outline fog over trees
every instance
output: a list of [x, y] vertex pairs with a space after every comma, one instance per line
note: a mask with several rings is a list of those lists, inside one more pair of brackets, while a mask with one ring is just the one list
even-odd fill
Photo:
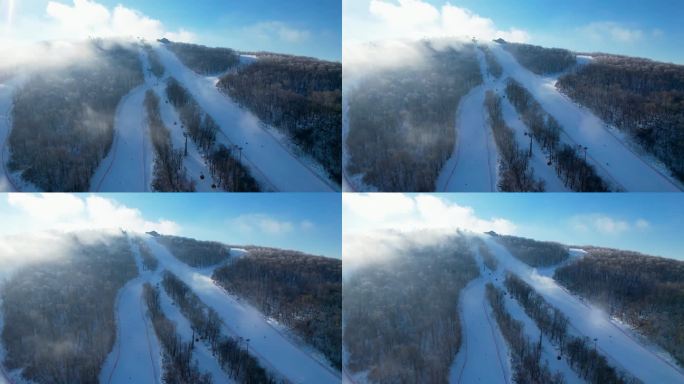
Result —
[[344, 281], [344, 341], [349, 355], [345, 365], [351, 372], [368, 371], [368, 381], [375, 383], [446, 383], [451, 364], [462, 343], [461, 329], [457, 303], [460, 292], [470, 280], [478, 276], [478, 270], [468, 244], [463, 237], [457, 236], [441, 246], [412, 246], [394, 251], [390, 263], [370, 263], [361, 267]]
[[472, 43], [464, 45], [457, 49], [451, 48], [436, 49], [428, 42], [420, 42], [415, 45], [422, 52], [421, 64], [409, 63], [399, 67], [372, 71], [372, 75], [360, 79], [358, 85], [349, 91], [349, 130], [346, 144], [349, 156], [347, 171], [350, 175], [363, 174], [363, 182], [384, 191], [434, 191], [439, 171], [452, 153], [456, 139], [456, 112], [461, 98], [474, 87], [482, 83], [482, 76]]
[[578, 70], [561, 77], [557, 83], [557, 88], [577, 102], [587, 107], [607, 123], [612, 124], [625, 133], [646, 150], [667, 165], [676, 177], [684, 182], [684, 66], [631, 57], [602, 54], [593, 54], [593, 60]]
[[304, 57], [259, 53], [256, 61], [223, 76], [216, 86], [237, 102], [252, 111], [260, 120], [277, 128], [292, 140], [305, 153], [321, 164], [332, 179], [341, 184], [341, 162], [342, 146], [341, 130], [342, 108], [341, 104], [342, 70], [342, 63], [325, 61]]
[[208, 75], [222, 73], [239, 64], [239, 56], [234, 50], [227, 48], [213, 48], [195, 44], [172, 42], [166, 39], [161, 39], [160, 42], [167, 48], [175, 54], [184, 65], [199, 74], [204, 75]]
[[496, 40], [501, 44], [503, 48], [510, 52], [518, 62], [529, 70], [540, 75], [556, 73], [571, 69], [577, 62], [576, 55], [572, 52], [565, 49], [555, 48], [546, 48], [534, 45], [506, 42], [501, 39]]
[[189, 238], [166, 235], [157, 235], [156, 240], [167, 248], [176, 258], [192, 267], [200, 268], [213, 266], [230, 259], [230, 248], [222, 243], [210, 241], [201, 241]]
[[525, 263], [533, 267], [546, 267], [555, 265], [565, 261], [568, 257], [568, 247], [560, 243], [544, 241], [539, 241], [526, 238], [507, 235], [500, 235], [493, 232], [488, 233], [500, 243], [505, 246], [512, 255]]
[[73, 62], [61, 67], [35, 71], [24, 86], [17, 90], [14, 98], [13, 125], [9, 137], [11, 156], [8, 163], [11, 170], [22, 172], [22, 177], [45, 191], [67, 191], [80, 192], [88, 190], [91, 177], [100, 162], [108, 153], [113, 141], [113, 122], [116, 109], [122, 97], [144, 80], [138, 50], [132, 45], [102, 40], [92, 40], [84, 44], [83, 49], [92, 51], [94, 57], [82, 62]]
[[555, 271], [554, 278], [572, 292], [588, 299], [604, 309], [610, 314], [631, 325], [638, 332], [643, 334], [669, 352], [680, 364], [684, 365], [684, 280], [684, 261], [649, 256], [633, 252], [613, 249], [589, 247], [584, 249], [589, 253], [576, 261]]
[[82, 242], [76, 235], [69, 235], [73, 245], [69, 253], [50, 261], [33, 264], [17, 271], [2, 288], [1, 293], [3, 301], [2, 312], [4, 323], [2, 331], [2, 342], [7, 354], [3, 365], [10, 370], [23, 369], [21, 376], [38, 384], [76, 384], [97, 382], [102, 365], [113, 346], [116, 337], [115, 302], [118, 292], [126, 282], [137, 275], [137, 268], [127, 240], [124, 236], [111, 237], [106, 240], [88, 241]]
[[320, 351], [339, 369], [342, 365], [342, 348], [341, 335], [342, 313], [342, 260], [309, 255], [298, 252], [267, 248], [251, 248], [248, 254], [216, 270], [212, 276], [215, 281], [229, 292], [246, 299], [267, 316], [272, 317], [290, 328], [305, 341]]

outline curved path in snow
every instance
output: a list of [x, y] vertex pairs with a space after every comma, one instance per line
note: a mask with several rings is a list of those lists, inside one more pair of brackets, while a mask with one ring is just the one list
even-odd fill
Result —
[[456, 126], [457, 136], [454, 151], [443, 167], [437, 179], [436, 190], [440, 192], [456, 191], [463, 192], [493, 192], [497, 190], [497, 151], [491, 130], [485, 116], [484, 104], [486, 91], [492, 87], [492, 81], [489, 77], [483, 53], [478, 49], [477, 54], [481, 72], [484, 80], [484, 84], [477, 86], [461, 99], [458, 109]]
[[144, 105], [145, 94], [153, 80], [147, 70], [149, 66], [146, 54], [141, 51], [140, 56], [145, 76], [145, 83], [135, 88], [123, 98], [117, 107], [114, 126], [114, 137], [111, 149], [106, 157], [101, 162], [91, 180], [91, 190], [98, 192], [150, 192], [153, 172], [154, 152], [151, 143]]
[[172, 272], [189, 285], [205, 304], [217, 311], [224, 324], [224, 331], [250, 340], [249, 345], [249, 352], [255, 356], [265, 367], [269, 368], [293, 383], [340, 383], [342, 373], [320, 362], [286, 338], [274, 327], [264, 317], [259, 311], [227, 294], [211, 280], [211, 271], [195, 269], [190, 267], [178, 260], [164, 247], [151, 237], [146, 237], [145, 240], [162, 267]]
[[260, 121], [252, 114], [241, 108], [228, 97], [217, 89], [213, 79], [201, 76], [184, 66], [174, 54], [161, 45], [155, 48], [168, 74], [174, 77], [191, 93], [203, 110], [219, 124], [220, 130], [217, 140], [229, 147], [236, 145], [243, 147], [242, 155], [243, 164], [250, 169], [252, 175], [264, 188], [279, 191], [313, 192], [320, 191], [335, 191], [340, 188], [315, 172], [302, 160], [292, 153], [271, 133], [262, 127]]
[[503, 69], [503, 77], [511, 77], [528, 89], [546, 112], [555, 117], [563, 128], [565, 134], [561, 136], [561, 140], [571, 145], [581, 145], [589, 147], [587, 161], [593, 165], [598, 173], [608, 182], [619, 188], [627, 191], [644, 192], [658, 191], [663, 192], [678, 192], [683, 190], [678, 183], [662, 173], [630, 149], [619, 139], [608, 130], [605, 123], [588, 110], [580, 107], [555, 88], [556, 79], [537, 75], [520, 65], [512, 55], [498, 44], [491, 44], [490, 48]]
[[645, 383], [677, 383], [684, 382], [684, 371], [662, 356], [666, 353], [654, 346], [645, 346], [640, 343], [612, 321], [604, 311], [583, 302], [577, 297], [565, 290], [551, 278], [539, 274], [536, 269], [529, 266], [520, 261], [510, 254], [507, 249], [490, 236], [485, 235], [481, 237], [500, 263], [500, 268], [509, 270], [534, 287], [549, 303], [563, 312], [570, 320], [570, 328], [579, 334], [592, 338], [598, 338], [597, 347], [612, 365], [627, 371]]

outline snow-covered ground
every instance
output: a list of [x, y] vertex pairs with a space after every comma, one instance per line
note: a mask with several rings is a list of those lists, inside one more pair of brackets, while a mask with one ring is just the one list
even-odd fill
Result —
[[451, 368], [449, 383], [512, 383], [512, 371], [507, 344], [500, 331], [485, 295], [485, 286], [488, 281], [486, 277], [481, 276], [469, 283], [461, 292], [459, 307], [463, 337], [461, 347]]
[[564, 132], [560, 137], [563, 142], [575, 146], [580, 145], [588, 147], [587, 161], [595, 166], [597, 173], [615, 188], [622, 190], [643, 192], [656, 191], [683, 191], [682, 186], [670, 176], [659, 170], [662, 166], [655, 163], [653, 159], [639, 154], [630, 148], [620, 136], [616, 134], [602, 121], [588, 110], [579, 106], [556, 89], [556, 78], [536, 75], [519, 64], [512, 55], [498, 44], [491, 44], [490, 47], [497, 60], [503, 67], [503, 78], [512, 77], [528, 89], [547, 112], [556, 118], [563, 128]]
[[[102, 192], [144, 192], [151, 191], [154, 157], [144, 106], [145, 93], [150, 88], [151, 76], [148, 71], [143, 71], [145, 75], [145, 83], [135, 88], [123, 98], [117, 107], [114, 123], [114, 140], [109, 153], [101, 162], [91, 180], [91, 191]], [[141, 50], [140, 57], [144, 68], [149, 67], [146, 53]]]
[[569, 328], [571, 333], [588, 337], [592, 339], [597, 338], [596, 343], [598, 350], [617, 368], [628, 372], [645, 383], [677, 383], [684, 382], [684, 371], [675, 364], [673, 358], [660, 348], [652, 344], [646, 345], [641, 343], [636, 335], [628, 328], [611, 320], [609, 316], [602, 310], [586, 303], [564, 289], [550, 277], [539, 274], [536, 269], [528, 266], [511, 255], [505, 248], [490, 236], [482, 235], [483, 240], [498, 260], [500, 264], [499, 268], [513, 272], [536, 289], [549, 303], [563, 312], [570, 320]]
[[117, 338], [113, 349], [108, 356], [100, 373], [99, 379], [101, 384], [138, 383], [143, 382], [161, 384], [162, 371], [161, 348], [153, 327], [147, 313], [147, 308], [142, 296], [143, 285], [151, 280], [153, 272], [143, 270], [139, 250], [137, 244], [131, 244], [131, 248], [134, 254], [140, 275], [126, 284], [118, 294], [116, 305]]
[[242, 147], [242, 161], [264, 190], [285, 191], [334, 191], [338, 189], [333, 182], [320, 175], [288, 149], [271, 130], [264, 128], [262, 123], [251, 113], [241, 108], [228, 97], [216, 88], [213, 80], [195, 73], [183, 65], [177, 57], [163, 46], [156, 46], [155, 48], [168, 74], [176, 78], [193, 96], [205, 112], [214, 118], [221, 128], [217, 137], [217, 141], [229, 147], [237, 145]]
[[273, 326], [268, 321], [261, 313], [254, 308], [228, 294], [214, 283], [209, 272], [191, 268], [178, 260], [164, 247], [153, 238], [148, 236], [145, 240], [162, 267], [172, 272], [189, 285], [205, 304], [216, 310], [223, 321], [223, 329], [224, 333], [249, 339], [249, 352], [253, 355], [267, 368], [294, 383], [337, 383], [341, 381], [340, 373], [333, 368], [322, 363], [292, 342]]
[[436, 190], [442, 192], [450, 191], [471, 192], [492, 192], [497, 190], [497, 161], [498, 155], [493, 135], [485, 114], [484, 104], [486, 91], [492, 88], [493, 80], [489, 77], [483, 52], [477, 50], [478, 59], [484, 83], [476, 87], [461, 99], [457, 112], [456, 135], [456, 141], [454, 151], [441, 170], [437, 181]]

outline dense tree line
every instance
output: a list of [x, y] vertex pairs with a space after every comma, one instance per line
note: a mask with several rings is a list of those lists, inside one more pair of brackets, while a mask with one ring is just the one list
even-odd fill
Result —
[[511, 43], [500, 40], [498, 42], [515, 57], [518, 62], [529, 70], [537, 74], [547, 74], [561, 72], [568, 69], [577, 64], [576, 55], [570, 51], [564, 49], [554, 48], [546, 48], [534, 45], [515, 43]]
[[175, 323], [168, 319], [163, 312], [161, 306], [159, 289], [147, 283], [143, 286], [143, 297], [147, 306], [152, 321], [153, 327], [163, 349], [163, 379], [165, 384], [180, 384], [185, 383], [208, 384], [212, 384], [211, 374], [206, 373], [202, 374], [199, 368], [196, 360], [192, 360], [195, 339], [185, 343], [177, 332]]
[[193, 239], [181, 237], [164, 235], [160, 235], [155, 238], [159, 243], [163, 245], [179, 260], [193, 267], [200, 268], [212, 266], [230, 259], [230, 248], [221, 243], [210, 241], [201, 241]]
[[162, 63], [157, 52], [153, 49], [151, 45], [145, 44], [143, 47], [147, 55], [150, 67], [150, 71], [158, 78], [162, 78], [165, 72], [165, 68]]
[[578, 153], [578, 149], [560, 141], [560, 136], [562, 128], [556, 119], [547, 113], [535, 99], [531, 93], [515, 80], [509, 79], [507, 84], [506, 93], [511, 103], [516, 109], [522, 120], [530, 130], [533, 138], [538, 142], [543, 149], [549, 153], [557, 173], [566, 186], [577, 192], [608, 192], [608, 187], [605, 183], [596, 173], [594, 167], [586, 162], [586, 148], [584, 154], [584, 158]]
[[238, 102], [251, 110], [260, 120], [277, 128], [291, 138], [296, 145], [322, 165], [332, 179], [341, 184], [341, 158], [342, 154], [341, 131], [342, 108], [341, 103], [342, 71], [342, 63], [323, 61], [311, 58], [280, 55], [266, 55], [262, 54], [257, 61], [221, 78], [217, 86]]
[[647, 151], [653, 154], [670, 168], [676, 177], [684, 182], [684, 66], [657, 62], [645, 59], [599, 54], [588, 64], [583, 66], [577, 71], [561, 77], [557, 83], [557, 87], [575, 101], [591, 109], [597, 116], [629, 135]]
[[213, 177], [219, 183], [218, 187], [227, 191], [246, 192], [254, 192], [259, 191], [259, 186], [247, 170], [240, 162], [238, 150], [229, 149], [223, 145], [216, 145], [216, 136], [220, 128], [211, 116], [205, 113], [190, 93], [175, 78], [171, 77], [167, 81], [166, 93], [169, 100], [179, 113], [182, 127], [196, 144], [207, 160]]
[[213, 48], [200, 45], [184, 43], [172, 42], [166, 39], [161, 39], [160, 42], [164, 44], [167, 48], [175, 54], [184, 65], [199, 74], [206, 75], [221, 73], [239, 64], [240, 58], [238, 54], [233, 50], [228, 48]]
[[151, 140], [155, 151], [154, 174], [152, 185], [155, 191], [166, 192], [191, 192], [195, 190], [194, 181], [190, 180], [187, 175], [187, 171], [183, 165], [183, 151], [179, 149], [174, 149], [172, 143], [169, 130], [164, 124], [161, 118], [159, 98], [153, 90], [147, 90], [144, 103], [146, 108], [147, 120], [150, 131]]
[[238, 382], [254, 384], [275, 384], [276, 382], [270, 375], [248, 351], [248, 340], [237, 339], [222, 335], [221, 330], [222, 321], [216, 311], [205, 305], [185, 283], [172, 273], [165, 271], [162, 284], [166, 292], [178, 306], [183, 315], [188, 319], [199, 338], [211, 348], [213, 354], [217, 359], [222, 369]]
[[352, 174], [363, 174], [363, 182], [382, 191], [434, 191], [439, 172], [453, 151], [456, 138], [456, 114], [461, 98], [474, 87], [482, 83], [482, 76], [473, 45], [465, 45], [459, 50], [450, 49], [438, 50], [423, 42], [419, 48], [424, 50], [423, 65], [410, 65], [379, 71], [373, 71], [373, 75], [361, 79], [357, 87], [349, 91], [349, 131], [346, 143], [349, 155], [348, 172]]
[[390, 262], [368, 264], [354, 271], [343, 283], [344, 297], [344, 342], [349, 355], [346, 361], [347, 367], [351, 372], [366, 371], [369, 382], [380, 383], [446, 383], [453, 359], [461, 345], [461, 329], [458, 311], [459, 294], [468, 282], [478, 276], [478, 269], [468, 244], [461, 236], [445, 242], [443, 246], [408, 246], [397, 251]]
[[500, 157], [499, 172], [499, 190], [506, 192], [544, 192], [544, 181], [535, 179], [534, 172], [529, 163], [529, 157], [527, 151], [520, 149], [514, 132], [506, 123], [504, 120], [501, 107], [501, 99], [492, 91], [487, 91], [485, 101], [485, 106], [488, 113], [490, 125], [492, 129]]
[[89, 189], [90, 180], [96, 168], [109, 151], [113, 141], [115, 111], [123, 96], [144, 81], [138, 52], [133, 46], [123, 45], [108, 41], [94, 40], [87, 43], [86, 48], [95, 52], [92, 60], [71, 63], [63, 67], [34, 73], [23, 87], [17, 90], [14, 100], [13, 125], [9, 138], [9, 144], [11, 148], [10, 169], [22, 172], [22, 177], [45, 191], [81, 192]]
[[489, 73], [494, 77], [498, 79], [502, 76], [503, 70], [501, 65], [494, 55], [489, 47], [485, 45], [478, 46], [483, 51], [484, 55], [487, 65]]
[[341, 368], [342, 362], [341, 322], [342, 318], [342, 260], [308, 255], [298, 252], [267, 248], [253, 248], [247, 255], [215, 271], [212, 277], [221, 286], [231, 293], [248, 300], [267, 316], [271, 317], [286, 325], [307, 342], [323, 353], [337, 368]]
[[602, 248], [587, 248], [588, 254], [572, 263], [555, 271], [554, 278], [574, 293], [587, 298], [607, 311], [610, 315], [618, 318], [627, 323], [669, 352], [679, 363], [684, 365], [684, 280], [684, 262], [671, 259], [649, 256], [633, 252]]
[[510, 253], [523, 262], [533, 267], [546, 267], [556, 265], [564, 261], [568, 258], [568, 248], [564, 245], [555, 242], [541, 241], [520, 237], [505, 235], [500, 235], [489, 232], [498, 242], [505, 246]]
[[569, 334], [568, 329], [569, 319], [560, 311], [548, 303], [534, 288], [514, 274], [508, 273], [505, 281], [505, 285], [512, 297], [518, 301], [527, 313], [535, 322], [540, 330], [544, 334], [553, 342], [560, 346], [562, 355], [564, 350], [571, 368], [582, 378], [593, 384], [600, 384], [613, 383], [618, 384], [635, 382], [635, 379], [629, 378], [619, 372], [607, 362], [606, 358], [596, 350], [587, 337], [577, 337]]
[[500, 330], [510, 347], [513, 362], [514, 376], [514, 381], [517, 383], [564, 384], [565, 380], [560, 372], [552, 373], [548, 366], [548, 362], [541, 362], [542, 348], [541, 343], [534, 343], [524, 334], [524, 324], [511, 316], [505, 305], [504, 292], [490, 283], [486, 284], [486, 295]]
[[116, 336], [115, 303], [118, 291], [138, 273], [127, 239], [123, 236], [113, 237], [105, 241], [82, 242], [74, 235], [68, 235], [73, 245], [68, 253], [50, 261], [34, 264], [20, 270], [8, 280], [2, 291], [4, 326], [2, 330], [2, 343], [7, 352], [4, 364], [9, 370], [22, 369], [23, 378], [39, 384], [77, 384], [97, 382], [102, 365], [113, 346]]
[[157, 259], [152, 253], [150, 249], [144, 241], [137, 239], [136, 242], [138, 247], [142, 262], [143, 269], [153, 271], [157, 270], [159, 264]]

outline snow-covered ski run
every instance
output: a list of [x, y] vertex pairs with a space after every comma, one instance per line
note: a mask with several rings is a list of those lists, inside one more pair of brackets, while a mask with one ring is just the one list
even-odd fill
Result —
[[170, 271], [192, 288], [202, 302], [217, 311], [223, 322], [222, 329], [225, 335], [250, 339], [249, 346], [249, 351], [265, 368], [292, 383], [338, 383], [342, 380], [339, 372], [298, 345], [286, 336], [256, 309], [240, 300], [228, 294], [212, 281], [211, 276], [213, 269], [196, 269], [188, 266], [177, 259], [163, 246], [149, 235], [144, 240], [160, 264], [160, 268]]
[[[459, 351], [452, 365], [449, 378], [449, 383], [512, 383], [513, 370], [509, 348], [499, 329], [485, 294], [485, 287], [488, 282], [505, 291], [505, 272], [510, 271], [527, 282], [552, 305], [560, 310], [570, 319], [569, 330], [574, 336], [596, 338], [596, 347], [612, 366], [635, 377], [645, 383], [675, 383], [684, 381], [684, 372], [665, 351], [654, 345], [646, 345], [626, 327], [613, 321], [606, 313], [571, 294], [549, 277], [555, 268], [546, 268], [542, 274], [518, 260], [493, 238], [483, 234], [482, 238], [499, 263], [497, 270], [493, 272], [484, 266], [477, 247], [473, 248], [481, 276], [470, 282], [461, 293], [459, 299], [459, 308], [463, 338]], [[565, 358], [559, 358], [559, 347], [542, 334], [542, 357], [552, 373], [560, 372], [568, 384], [585, 383], [570, 366]], [[510, 295], [504, 295], [506, 309], [513, 318], [523, 323], [525, 335], [533, 342], [540, 340], [540, 331], [535, 321], [528, 316], [520, 304]], [[580, 251], [573, 251], [570, 258], [581, 257]]]
[[242, 161], [264, 190], [309, 192], [324, 191], [337, 191], [339, 187], [313, 169], [311, 165], [291, 152], [283, 142], [273, 133], [268, 131], [253, 114], [240, 107], [215, 87], [215, 79], [199, 75], [188, 68], [171, 52], [164, 46], [154, 46], [166, 70], [166, 74], [175, 78], [191, 93], [202, 109], [214, 119], [220, 127], [217, 141], [229, 147], [242, 146]]

